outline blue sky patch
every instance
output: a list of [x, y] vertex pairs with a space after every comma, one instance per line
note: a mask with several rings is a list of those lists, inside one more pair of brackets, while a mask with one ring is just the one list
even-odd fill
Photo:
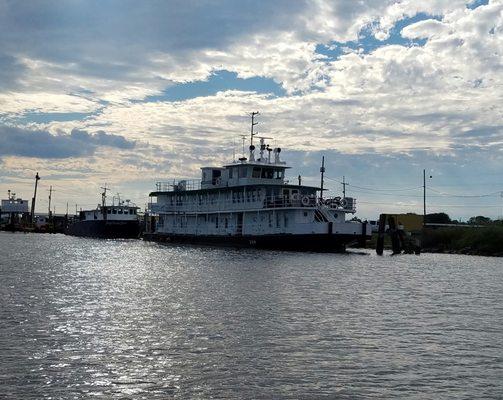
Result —
[[248, 91], [266, 94], [271, 94], [278, 97], [283, 96], [287, 93], [280, 85], [270, 78], [259, 77], [245, 78], [238, 78], [237, 73], [224, 70], [220, 70], [212, 74], [207, 80], [190, 82], [175, 85], [164, 90], [162, 94], [148, 97], [144, 100], [148, 102], [163, 101], [181, 101], [199, 97], [204, 97], [214, 95], [219, 91], [233, 90]]
[[473, 0], [466, 5], [466, 8], [471, 9], [473, 9], [477, 8], [481, 6], [487, 5], [489, 0]]
[[368, 26], [362, 29], [359, 33], [359, 39], [356, 41], [340, 42], [336, 41], [332, 42], [328, 45], [317, 45], [316, 52], [325, 56], [332, 60], [337, 60], [347, 52], [345, 48], [352, 50], [358, 51], [364, 54], [370, 53], [378, 48], [389, 45], [416, 46], [422, 46], [426, 43], [426, 39], [421, 39], [411, 40], [401, 36], [401, 32], [405, 27], [420, 21], [431, 19], [436, 19], [440, 21], [441, 17], [423, 13], [419, 13], [412, 17], [408, 17], [398, 21], [390, 31], [389, 38], [383, 41], [377, 40], [372, 32], [372, 27]]

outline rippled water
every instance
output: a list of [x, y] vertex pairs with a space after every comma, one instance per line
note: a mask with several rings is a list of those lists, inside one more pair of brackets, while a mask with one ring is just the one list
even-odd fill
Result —
[[420, 256], [378, 257], [372, 254], [337, 255], [169, 246], [137, 241], [103, 241], [62, 236], [0, 233], [0, 398], [136, 398], [154, 399], [175, 398], [277, 398], [305, 399], [326, 398], [501, 398], [503, 391], [503, 260], [495, 258], [424, 254]]

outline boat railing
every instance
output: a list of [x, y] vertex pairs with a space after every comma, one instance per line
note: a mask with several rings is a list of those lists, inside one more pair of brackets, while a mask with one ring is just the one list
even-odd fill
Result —
[[351, 197], [343, 197], [345, 198], [337, 197], [332, 197], [330, 198], [322, 199], [318, 199], [319, 205], [326, 207], [330, 209], [341, 209], [345, 211], [356, 212], [356, 199]]
[[149, 210], [154, 213], [171, 212], [229, 212], [268, 209], [289, 208], [308, 208], [325, 207], [331, 210], [337, 210], [349, 212], [354, 212], [356, 203], [355, 199], [351, 198], [351, 201], [336, 201], [332, 199], [320, 199], [314, 196], [298, 195], [300, 196], [262, 196], [258, 195], [242, 196], [223, 196], [221, 197], [201, 194], [194, 200], [187, 200], [184, 195], [174, 196], [167, 201], [160, 203], [149, 203]]
[[201, 179], [186, 179], [178, 180], [172, 179], [174, 180], [156, 182], [156, 192], [171, 192], [193, 190], [197, 190], [201, 189]]

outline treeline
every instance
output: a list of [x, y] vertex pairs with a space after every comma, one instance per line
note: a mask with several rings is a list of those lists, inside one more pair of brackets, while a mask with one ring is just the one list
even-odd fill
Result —
[[495, 256], [503, 256], [503, 220], [492, 220], [491, 218], [483, 216], [476, 216], [469, 218], [465, 224], [455, 220], [451, 220], [447, 214], [444, 213], [428, 214], [426, 218], [426, 223], [450, 224], [459, 225], [454, 227], [450, 227], [432, 228], [428, 227], [423, 230], [422, 246], [425, 251], [480, 255]]
[[482, 216], [474, 216], [470, 218], [465, 222], [461, 222], [457, 220], [452, 220], [447, 213], [432, 213], [426, 215], [425, 223], [429, 223], [448, 224], [452, 224], [485, 225], [503, 225], [503, 220], [500, 219], [494, 220], [488, 217]]

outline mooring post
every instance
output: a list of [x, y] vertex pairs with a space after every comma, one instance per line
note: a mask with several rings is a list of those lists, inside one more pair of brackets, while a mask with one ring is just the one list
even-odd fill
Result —
[[379, 255], [383, 255], [384, 245], [384, 238], [387, 215], [385, 214], [381, 214], [379, 218], [379, 222], [378, 235], [376, 247], [376, 253]]

